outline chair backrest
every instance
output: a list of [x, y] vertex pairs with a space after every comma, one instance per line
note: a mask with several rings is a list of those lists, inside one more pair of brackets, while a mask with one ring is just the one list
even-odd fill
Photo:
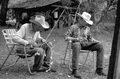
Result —
[[[23, 53], [19, 54], [19, 53], [16, 54], [16, 53], [13, 46], [18, 45], [19, 45], [19, 44], [12, 41], [12, 39], [15, 35], [17, 31], [17, 29], [3, 29], [2, 31], [6, 44], [8, 48], [8, 50], [12, 50], [10, 49], [13, 48], [13, 52], [11, 52], [12, 55], [17, 55], [22, 58], [25, 58], [25, 54]], [[31, 57], [32, 55], [27, 54], [27, 57]], [[26, 46], [26, 48], [27, 48], [27, 47]]]
[[13, 36], [16, 34], [16, 29], [3, 29], [2, 32], [6, 43], [10, 48], [13, 44], [17, 44], [12, 41]]

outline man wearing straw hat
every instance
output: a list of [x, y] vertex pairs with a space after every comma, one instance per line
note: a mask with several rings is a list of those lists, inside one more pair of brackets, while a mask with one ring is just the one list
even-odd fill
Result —
[[105, 74], [103, 72], [103, 63], [104, 49], [101, 43], [93, 38], [91, 35], [90, 29], [87, 25], [89, 24], [89, 26], [93, 24], [93, 21], [89, 20], [91, 19], [91, 15], [89, 13], [85, 12], [83, 12], [82, 15], [78, 13], [78, 17], [76, 19], [76, 23], [70, 27], [71, 28], [67, 31], [66, 36], [66, 40], [71, 41], [71, 47], [73, 52], [72, 55], [73, 55], [72, 58], [72, 70], [73, 68], [72, 74], [76, 77], [82, 78], [81, 77], [78, 70], [79, 69], [78, 64], [80, 50], [85, 50], [96, 51], [97, 55], [96, 70], [96, 74], [105, 76]]
[[[34, 60], [33, 71], [40, 71], [40, 70], [42, 66], [49, 68], [50, 66], [51, 50], [50, 46], [48, 43], [47, 44], [45, 39], [41, 37], [40, 32], [41, 31], [45, 30], [43, 29], [47, 29], [49, 28], [49, 24], [45, 21], [45, 17], [40, 15], [36, 15], [38, 16], [35, 16], [33, 20], [29, 20], [30, 22], [31, 23], [27, 23], [23, 24], [17, 32], [13, 39], [14, 42], [28, 46], [31, 46], [27, 48], [26, 47], [27, 54], [33, 55], [35, 56]], [[16, 51], [21, 53], [22, 51], [23, 53], [23, 46], [17, 46], [16, 49]], [[41, 46], [41, 47], [39, 46], [40, 44]]]

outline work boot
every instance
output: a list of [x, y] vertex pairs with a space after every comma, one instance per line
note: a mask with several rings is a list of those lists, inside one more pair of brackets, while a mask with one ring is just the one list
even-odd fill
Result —
[[50, 64], [45, 62], [44, 62], [42, 66], [49, 68], [50, 66]]
[[97, 74], [101, 76], [108, 76], [103, 72], [103, 68], [97, 68], [96, 70], [96, 74]]
[[73, 76], [74, 74], [74, 77], [81, 79], [82, 79], [82, 78], [78, 70], [77, 69], [73, 69], [72, 74]]

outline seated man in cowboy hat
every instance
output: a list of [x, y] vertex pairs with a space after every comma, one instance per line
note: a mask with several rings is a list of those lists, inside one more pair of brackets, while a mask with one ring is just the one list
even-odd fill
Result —
[[90, 20], [91, 16], [89, 13], [85, 12], [83, 12], [81, 16], [81, 14], [78, 14], [78, 17], [75, 19], [77, 19], [75, 24], [71, 26], [69, 30], [67, 31], [66, 36], [66, 40], [71, 41], [71, 47], [73, 51], [72, 54], [73, 55], [72, 58], [72, 69], [73, 69], [72, 73], [75, 77], [79, 77], [81, 78], [80, 74], [78, 72], [79, 67], [78, 66], [79, 54], [81, 49], [84, 50], [96, 51], [97, 55], [96, 71], [96, 72], [98, 75], [102, 75], [106, 76], [105, 75], [103, 72], [103, 64], [104, 50], [103, 45], [98, 41], [93, 38], [92, 38], [90, 30], [91, 29], [87, 26], [88, 24], [91, 25], [93, 24], [93, 21]]
[[[27, 48], [26, 47], [27, 54], [33, 55], [35, 56], [34, 60], [33, 71], [39, 71], [42, 65], [43, 66], [49, 68], [50, 66], [51, 50], [50, 46], [48, 43], [47, 44], [45, 39], [41, 37], [40, 32], [41, 31], [45, 30], [43, 29], [47, 29], [49, 28], [49, 24], [45, 21], [45, 17], [43, 16], [38, 15], [40, 16], [35, 16], [33, 20], [30, 20], [30, 23], [27, 23], [23, 24], [17, 32], [13, 39], [14, 42], [17, 43], [28, 46], [31, 46]], [[24, 52], [23, 51], [23, 46], [16, 46], [16, 51]], [[42, 46], [39, 46], [40, 45]]]

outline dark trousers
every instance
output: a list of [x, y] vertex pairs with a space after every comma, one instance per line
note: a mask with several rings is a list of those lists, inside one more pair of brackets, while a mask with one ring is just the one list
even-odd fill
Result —
[[[45, 43], [42, 47], [44, 51], [45, 55], [44, 58], [43, 62], [44, 60], [44, 64], [47, 64], [45, 65], [50, 66], [51, 54], [51, 48], [49, 47], [50, 45], [49, 46], [46, 44]], [[49, 44], [49, 43], [48, 42], [48, 44]]]
[[79, 69], [78, 64], [79, 60], [79, 56], [80, 50], [85, 50], [96, 51], [97, 55], [96, 59], [97, 57], [96, 64], [96, 68], [103, 68], [103, 58], [104, 54], [103, 56], [104, 52], [104, 49], [101, 43], [95, 42], [87, 42], [85, 43], [76, 42], [72, 43], [72, 51], [73, 49], [72, 58], [72, 68], [75, 69]]
[[[50, 64], [51, 54], [51, 48], [46, 44], [45, 44], [41, 47], [35, 47], [31, 49], [26, 49], [28, 55], [29, 53], [32, 57], [33, 54], [35, 56], [34, 61], [33, 69], [36, 70], [40, 69], [45, 62], [46, 66], [47, 64], [49, 68]], [[21, 50], [18, 51], [23, 52], [23, 50], [19, 51]]]

